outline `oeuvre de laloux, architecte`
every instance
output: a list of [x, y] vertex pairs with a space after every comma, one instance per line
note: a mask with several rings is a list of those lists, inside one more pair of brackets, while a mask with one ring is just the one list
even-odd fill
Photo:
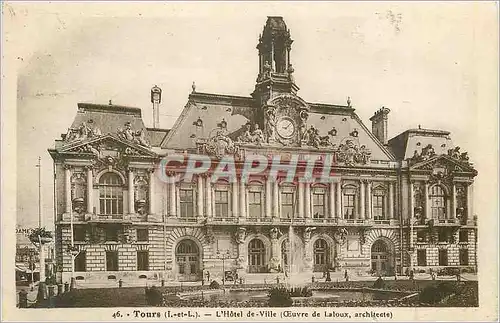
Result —
[[[466, 153], [453, 144], [449, 132], [421, 128], [409, 129], [391, 139], [387, 138], [389, 109], [378, 107], [371, 118], [371, 132], [357, 115], [350, 99], [344, 104], [313, 103], [299, 97], [291, 59], [292, 42], [290, 31], [281, 17], [268, 17], [257, 45], [258, 72], [254, 90], [248, 97], [198, 92], [194, 84], [181, 114], [171, 129], [164, 129], [158, 124], [162, 90], [156, 86], [152, 87], [153, 127], [146, 127], [137, 108], [107, 104], [78, 104], [75, 118], [69, 129], [49, 151], [55, 164], [57, 278], [65, 282], [74, 276], [79, 285], [120, 280], [126, 283], [148, 280], [182, 281], [200, 281], [210, 274], [211, 279], [221, 280], [223, 271], [234, 273], [244, 280], [262, 280], [288, 268], [288, 232], [290, 225], [299, 238], [294, 253], [300, 255], [302, 272], [313, 274], [329, 271], [334, 275], [391, 275], [453, 266], [474, 272], [476, 264], [477, 225], [472, 203], [474, 178], [477, 174]], [[224, 167], [225, 171], [234, 172], [234, 176], [217, 176], [217, 166], [223, 161], [234, 160], [234, 168]], [[210, 164], [208, 168], [183, 180], [189, 160], [195, 160], [190, 169]], [[245, 161], [253, 167], [260, 167], [256, 159], [268, 164], [260, 172], [252, 171], [242, 178]], [[272, 167], [277, 161], [281, 165], [297, 163], [289, 172], [273, 171]], [[316, 161], [312, 168], [305, 158]], [[326, 168], [328, 181], [322, 180]]]

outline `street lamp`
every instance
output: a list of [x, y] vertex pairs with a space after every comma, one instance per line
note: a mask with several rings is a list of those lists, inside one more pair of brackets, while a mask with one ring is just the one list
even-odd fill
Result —
[[67, 251], [71, 256], [71, 278], [70, 289], [74, 289], [76, 287], [76, 283], [74, 275], [75, 275], [75, 260], [79, 253], [80, 253], [79, 249], [75, 246], [73, 245], [69, 245]]
[[229, 250], [224, 250], [226, 251], [222, 252], [219, 250], [217, 250], [216, 255], [218, 259], [222, 259], [223, 267], [223, 272], [222, 279], [223, 287], [225, 284], [225, 260], [231, 257], [230, 256]]

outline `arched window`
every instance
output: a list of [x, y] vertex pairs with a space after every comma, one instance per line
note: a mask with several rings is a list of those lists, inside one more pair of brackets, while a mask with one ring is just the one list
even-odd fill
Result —
[[431, 214], [432, 218], [437, 219], [446, 219], [446, 195], [444, 190], [440, 185], [436, 185], [431, 188], [429, 196], [431, 209]]
[[327, 242], [323, 239], [319, 239], [315, 241], [314, 246], [314, 271], [317, 272], [322, 272], [328, 269], [328, 261], [329, 259], [328, 254], [329, 250]]
[[352, 187], [347, 187], [343, 189], [343, 213], [344, 219], [354, 219], [355, 217], [356, 211], [356, 207], [357, 195], [356, 188]]
[[385, 190], [381, 188], [375, 188], [373, 192], [372, 201], [372, 205], [373, 219], [376, 220], [384, 220], [385, 218]]
[[321, 219], [325, 218], [326, 210], [326, 193], [324, 188], [315, 188], [313, 189], [312, 198], [312, 204], [313, 218], [320, 219]]
[[105, 173], [100, 177], [99, 182], [100, 204], [100, 214], [105, 215], [119, 215], [123, 214], [123, 188], [122, 181], [119, 175], [112, 173]]
[[194, 281], [199, 279], [199, 263], [200, 258], [199, 249], [195, 242], [189, 239], [181, 240], [176, 249], [176, 260], [178, 269], [179, 279], [185, 281]]
[[263, 242], [259, 239], [254, 239], [249, 242], [248, 248], [248, 254], [249, 272], [254, 273], [265, 272], [265, 248]]

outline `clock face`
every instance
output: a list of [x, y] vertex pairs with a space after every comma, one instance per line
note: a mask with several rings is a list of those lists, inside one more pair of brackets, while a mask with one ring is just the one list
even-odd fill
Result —
[[280, 136], [284, 138], [288, 138], [292, 137], [295, 131], [295, 126], [292, 120], [288, 118], [283, 118], [278, 121], [277, 126], [277, 131]]

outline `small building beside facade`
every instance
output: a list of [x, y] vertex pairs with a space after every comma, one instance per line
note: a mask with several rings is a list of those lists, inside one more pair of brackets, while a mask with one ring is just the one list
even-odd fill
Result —
[[[412, 128], [393, 138], [388, 138], [389, 109], [382, 107], [373, 113], [370, 130], [359, 118], [349, 98], [345, 104], [314, 103], [314, 98], [300, 98], [291, 61], [292, 38], [282, 17], [269, 17], [257, 44], [259, 67], [254, 91], [249, 97], [197, 92], [194, 84], [183, 111], [171, 129], [159, 129], [158, 113], [162, 90], [153, 87], [151, 99], [154, 107], [154, 128], [148, 128], [143, 122], [140, 109], [110, 104], [78, 104], [74, 122], [49, 151], [54, 161], [56, 202], [55, 237], [58, 279], [67, 282], [73, 274], [81, 283], [116, 280], [131, 281], [151, 280], [198, 281], [209, 271], [212, 279], [220, 279], [225, 270], [249, 280], [288, 270], [292, 257], [301, 271], [312, 274], [328, 271], [342, 275], [346, 270], [352, 275], [386, 275], [403, 274], [409, 270], [426, 271], [453, 267], [474, 271], [476, 263], [477, 224], [473, 209], [473, 184], [476, 173], [466, 153], [453, 143], [449, 131]], [[278, 158], [281, 164], [296, 165], [294, 177], [284, 169], [274, 179], [267, 168], [261, 173], [244, 177], [244, 164], [260, 155], [270, 162]], [[186, 161], [164, 163], [165, 159], [174, 156], [207, 156], [212, 164], [208, 171], [195, 175], [188, 181], [173, 180], [186, 172]], [[235, 160], [234, 179], [214, 175], [222, 160]], [[320, 180], [327, 165], [329, 181]], [[291, 231], [295, 240], [292, 245], [288, 240]]]

